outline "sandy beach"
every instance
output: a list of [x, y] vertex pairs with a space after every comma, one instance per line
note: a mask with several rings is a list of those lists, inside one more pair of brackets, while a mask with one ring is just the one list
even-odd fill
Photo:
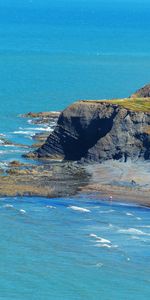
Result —
[[141, 205], [150, 206], [150, 162], [145, 162], [141, 161], [124, 163], [116, 161], [107, 161], [106, 163], [100, 164], [89, 165], [86, 167], [91, 176], [90, 182], [87, 186], [81, 187], [81, 192], [88, 193], [92, 195], [91, 197], [98, 197], [106, 199], [112, 198], [112, 201], [116, 201], [131, 202], [137, 203]]

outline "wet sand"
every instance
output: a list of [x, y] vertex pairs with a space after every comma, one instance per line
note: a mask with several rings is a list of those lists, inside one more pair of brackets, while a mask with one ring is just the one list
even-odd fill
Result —
[[142, 205], [150, 206], [150, 162], [143, 161], [122, 163], [117, 161], [109, 161], [103, 164], [99, 164], [91, 165], [87, 166], [87, 170], [91, 175], [90, 183], [79, 190], [83, 193], [87, 193], [94, 197], [98, 197], [106, 199], [111, 199], [113, 201], [133, 202]]
[[150, 206], [150, 162], [127, 163], [123, 163], [115, 161], [111, 161], [101, 164], [90, 164], [84, 165], [72, 162], [57, 162], [47, 161], [40, 166], [20, 164], [19, 162], [11, 163], [8, 168], [7, 173], [0, 176], [0, 196], [38, 196], [51, 198], [58, 197], [65, 197], [82, 194], [88, 194], [91, 199], [98, 198], [112, 201], [133, 202], [142, 205]]

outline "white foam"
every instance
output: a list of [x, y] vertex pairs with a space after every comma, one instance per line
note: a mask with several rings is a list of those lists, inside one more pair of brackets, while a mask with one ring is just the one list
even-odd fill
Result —
[[8, 145], [10, 144], [6, 145], [4, 145], [2, 146], [7, 148], [8, 147], [19, 147], [16, 145], [12, 144]]
[[8, 204], [4, 205], [4, 208], [11, 208], [15, 207], [11, 204]]
[[131, 213], [126, 213], [127, 216], [135, 216]]
[[18, 211], [22, 214], [25, 214], [27, 212], [23, 209], [21, 209]]
[[98, 263], [97, 262], [96, 267], [101, 268], [103, 265], [103, 263]]
[[116, 210], [110, 209], [112, 210], [102, 211], [102, 210], [98, 212], [101, 214], [105, 214], [114, 212]]
[[47, 126], [43, 127], [33, 127], [29, 128], [31, 127], [26, 128], [22, 129], [24, 128], [18, 128], [21, 129], [25, 132], [29, 130], [30, 131], [52, 131], [52, 128], [50, 126]]
[[51, 209], [56, 209], [56, 207], [48, 205], [45, 207]]
[[148, 234], [138, 229], [134, 228], [129, 228], [127, 229], [121, 229], [117, 231], [120, 233], [128, 234], [141, 235], [150, 235], [150, 234]]
[[21, 150], [23, 149], [19, 150], [0, 150], [0, 154], [4, 154], [15, 153], [19, 153], [26, 152], [26, 150]]
[[13, 134], [29, 135], [32, 136], [36, 133], [32, 131], [33, 132], [29, 131], [20, 130], [18, 131], [14, 131]]
[[76, 206], [69, 206], [69, 208], [75, 211], [84, 212], [92, 212], [88, 209]]
[[[50, 121], [45, 118], [42, 119], [47, 120], [47, 123], [46, 124], [52, 125], [56, 125], [56, 121]], [[34, 124], [34, 120], [30, 120], [30, 118], [27, 122], [29, 123], [27, 124], [33, 125]], [[38, 126], [38, 123], [37, 124]], [[40, 125], [40, 124], [39, 123], [39, 125]]]
[[32, 120], [30, 119], [26, 121], [28, 122], [26, 123], [32, 124]]
[[54, 130], [50, 127], [38, 127], [40, 128], [35, 128], [35, 130], [42, 131], [46, 131], [50, 132]]
[[1, 168], [9, 166], [8, 165], [8, 163], [6, 162], [0, 162], [0, 166]]
[[98, 236], [95, 234], [90, 234], [90, 237], [96, 238], [97, 241], [95, 242], [100, 243], [106, 243], [111, 244], [111, 241]]

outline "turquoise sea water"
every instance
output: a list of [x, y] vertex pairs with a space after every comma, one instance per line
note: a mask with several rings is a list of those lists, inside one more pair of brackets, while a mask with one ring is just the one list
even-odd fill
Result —
[[[54, 1], [17, 1], [1, 0], [0, 9], [0, 133], [15, 142], [31, 144], [31, 135], [41, 130], [41, 126], [34, 126], [25, 120], [18, 117], [19, 114], [30, 111], [60, 110], [77, 99], [91, 99], [121, 97], [127, 96], [146, 83], [150, 82], [150, 42], [149, 38], [150, 30], [149, 11], [150, 5], [148, 1], [119, 1], [115, 0], [99, 1]], [[108, 203], [96, 198], [91, 199], [85, 196], [71, 199], [58, 199], [22, 198], [0, 199], [0, 234], [1, 238], [0, 257], [0, 299], [24, 299], [67, 300], [78, 299], [101, 300], [149, 299], [150, 289], [149, 257], [150, 235], [149, 209], [136, 206], [126, 206], [122, 204]], [[7, 161], [19, 158], [27, 150], [17, 147], [0, 145], [0, 163], [7, 166]], [[53, 124], [49, 124], [45, 130], [51, 130]]]
[[149, 209], [140, 207], [105, 202], [101, 202], [95, 198], [91, 199], [86, 196], [82, 198], [44, 200], [40, 198], [31, 198], [1, 199], [0, 204], [1, 225], [0, 229], [1, 243], [0, 253], [1, 259], [1, 277], [0, 281], [1, 291], [0, 299], [87, 299], [92, 300], [105, 299], [133, 299], [149, 299], [150, 285], [149, 253], [150, 249], [150, 236]]

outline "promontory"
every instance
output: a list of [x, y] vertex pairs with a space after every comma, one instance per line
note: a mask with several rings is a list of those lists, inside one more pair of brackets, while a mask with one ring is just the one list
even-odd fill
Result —
[[65, 109], [60, 115], [56, 126], [53, 132], [49, 136], [44, 144], [37, 150], [29, 154], [37, 158], [48, 158], [52, 159], [59, 158], [64, 160], [81, 161], [91, 161], [102, 162], [109, 159], [120, 160], [125, 162], [129, 159], [133, 161], [138, 160], [150, 160], [150, 85], [147, 85], [128, 98], [107, 100], [81, 100], [74, 103]]

